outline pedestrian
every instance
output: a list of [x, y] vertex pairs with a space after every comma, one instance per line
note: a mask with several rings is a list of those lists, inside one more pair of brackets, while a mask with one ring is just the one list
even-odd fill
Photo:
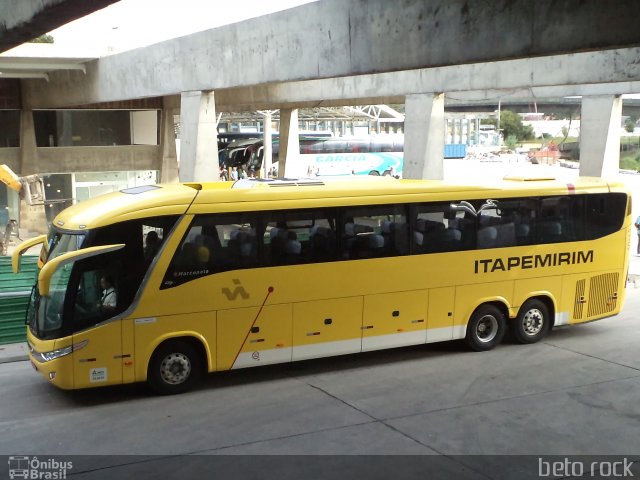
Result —
[[636, 220], [634, 226], [636, 227], [637, 231], [638, 240], [637, 249], [637, 255], [640, 256], [640, 215], [639, 215]]
[[231, 181], [237, 181], [239, 177], [238, 176], [238, 172], [236, 167], [233, 167], [230, 175], [231, 179]]

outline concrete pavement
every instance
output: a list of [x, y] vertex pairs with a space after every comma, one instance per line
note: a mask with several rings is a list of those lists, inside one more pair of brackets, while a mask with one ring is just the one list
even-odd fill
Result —
[[0, 363], [6, 363], [13, 362], [24, 361], [28, 359], [28, 347], [26, 342], [12, 344], [0, 345]]
[[[557, 328], [541, 343], [524, 346], [506, 342], [488, 353], [469, 352], [460, 341], [361, 354], [209, 375], [201, 387], [185, 395], [153, 397], [143, 385], [65, 392], [52, 387], [24, 362], [0, 364], [0, 455], [34, 455], [60, 458], [74, 454], [74, 478], [157, 478], [149, 474], [163, 472], [162, 478], [195, 478], [204, 471], [216, 473], [213, 478], [316, 478], [340, 469], [357, 472], [356, 478], [537, 478], [539, 456], [616, 455], [639, 460], [640, 398], [640, 319], [635, 314], [640, 307], [640, 289], [629, 290], [625, 311], [619, 316], [585, 325]], [[297, 467], [305, 469], [306, 475], [292, 475]], [[229, 476], [240, 469], [243, 475]]]

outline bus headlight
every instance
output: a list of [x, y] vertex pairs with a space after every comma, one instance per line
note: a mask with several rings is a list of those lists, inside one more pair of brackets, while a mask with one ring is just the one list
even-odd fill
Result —
[[47, 362], [67, 355], [73, 353], [73, 345], [67, 347], [59, 349], [54, 350], [49, 352], [45, 352], [37, 354], [36, 355], [41, 362]]
[[87, 340], [62, 348], [47, 352], [38, 352], [34, 349], [32, 349], [32, 355], [39, 363], [43, 363], [47, 362], [63, 357], [83, 348], [88, 344], [88, 340]]

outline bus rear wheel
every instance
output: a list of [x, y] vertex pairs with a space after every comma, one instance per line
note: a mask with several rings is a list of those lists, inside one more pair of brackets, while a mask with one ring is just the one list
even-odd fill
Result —
[[380, 176], [380, 174], [377, 170], [373, 170], [369, 172], [369, 175], [376, 176]]
[[545, 303], [537, 299], [532, 299], [525, 302], [520, 309], [516, 318], [512, 325], [513, 329], [513, 333], [516, 341], [523, 344], [529, 344], [537, 342], [546, 336], [551, 326], [548, 308]]
[[475, 351], [486, 351], [492, 349], [501, 342], [505, 334], [507, 325], [505, 316], [499, 308], [493, 305], [487, 304], [478, 307], [471, 317], [467, 326], [467, 330], [465, 340], [469, 347]]
[[164, 343], [154, 352], [149, 366], [148, 377], [148, 382], [152, 389], [158, 393], [164, 395], [183, 393], [191, 389], [202, 376], [202, 367], [200, 358], [196, 349], [190, 344], [184, 341], [177, 340]]

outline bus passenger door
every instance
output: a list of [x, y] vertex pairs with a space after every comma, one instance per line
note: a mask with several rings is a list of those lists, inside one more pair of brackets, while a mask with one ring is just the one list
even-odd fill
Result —
[[73, 312], [74, 331], [73, 338], [74, 388], [81, 388], [122, 383], [122, 329], [120, 320], [109, 320], [119, 313], [116, 309], [108, 310], [101, 306], [104, 289], [101, 282], [105, 275], [105, 268], [102, 256], [86, 259], [78, 270], [77, 286]]
[[361, 351], [363, 297], [354, 297], [313, 301], [297, 303], [293, 304], [293, 360], [300, 360], [352, 353], [356, 353]]
[[443, 288], [435, 288], [429, 290], [429, 300], [427, 322], [427, 343], [452, 340], [453, 338], [453, 316], [455, 296], [455, 287], [445, 287]]
[[290, 362], [292, 357], [292, 309], [291, 304], [264, 306], [261, 312], [259, 307], [252, 307], [224, 310], [217, 311], [217, 370], [224, 370], [279, 363]]
[[407, 345], [425, 344], [427, 339], [426, 332], [428, 295], [426, 289], [417, 291], [401, 292], [365, 296], [364, 301], [362, 340], [362, 351], [368, 351]]
[[80, 388], [93, 387], [103, 385], [122, 384], [122, 343], [121, 323], [118, 319], [83, 331], [78, 332], [73, 334], [73, 343], [76, 350], [72, 353], [74, 366], [74, 388]]

